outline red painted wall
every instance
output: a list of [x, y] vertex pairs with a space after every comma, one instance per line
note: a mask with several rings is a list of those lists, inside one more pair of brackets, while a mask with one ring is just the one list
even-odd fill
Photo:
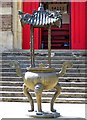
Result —
[[[22, 48], [25, 49], [29, 49], [30, 47], [30, 25], [25, 25], [23, 28], [23, 34], [22, 39], [23, 37], [22, 44]], [[39, 5], [39, 2], [23, 2], [23, 12], [32, 14], [32, 12], [33, 10], [37, 10]], [[38, 28], [35, 28], [34, 33], [34, 48], [37, 49], [39, 48], [39, 32]]]
[[85, 3], [85, 49], [87, 49], [87, 0]]
[[72, 2], [71, 5], [71, 48], [74, 49], [87, 49], [86, 42], [87, 38], [86, 33], [86, 22], [87, 14], [86, 16], [87, 6], [87, 2]]
[[[86, 14], [87, 8], [87, 2], [71, 2], [71, 49], [87, 49], [87, 36], [86, 32], [87, 28], [86, 30], [87, 26], [86, 22], [87, 20], [87, 12]], [[29, 49], [30, 47], [30, 27], [29, 25], [25, 25], [23, 29], [23, 37], [22, 48], [25, 49]], [[23, 11], [26, 13], [27, 12], [32, 14], [32, 12], [35, 8], [37, 11], [39, 4], [39, 2], [23, 2]], [[40, 31], [37, 29], [39, 28], [35, 28], [35, 32], [34, 35], [35, 33], [34, 45], [35, 49], [38, 49], [41, 44], [40, 33], [39, 35]]]

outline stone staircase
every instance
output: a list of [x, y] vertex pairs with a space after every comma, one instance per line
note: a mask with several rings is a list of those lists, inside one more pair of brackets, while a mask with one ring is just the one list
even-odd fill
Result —
[[[61, 86], [62, 90], [60, 97], [56, 99], [55, 103], [87, 103], [87, 87], [86, 89], [87, 83], [87, 77], [86, 73], [87, 69], [86, 67], [87, 61], [86, 62], [87, 55], [87, 51], [81, 50], [75, 51], [77, 50], [52, 50], [51, 57], [52, 67], [56, 68], [56, 72], [59, 72], [61, 69], [62, 65], [64, 61], [70, 61], [73, 63], [73, 67], [69, 69], [68, 67], [67, 72], [65, 76], [64, 77], [60, 77], [59, 82]], [[13, 51], [9, 50], [11, 51], [1, 53], [0, 56], [0, 101], [9, 101], [27, 102], [28, 100], [23, 94], [23, 90], [22, 84], [23, 86], [23, 82], [22, 78], [17, 76], [16, 73], [15, 69], [11, 68], [9, 65], [10, 62], [15, 60], [19, 61], [23, 74], [26, 72], [26, 67], [29, 67], [30, 65], [30, 51], [16, 50]], [[41, 62], [47, 66], [48, 65], [47, 50], [36, 50], [35, 53], [35, 63], [37, 67]], [[54, 90], [50, 90], [52, 91], [44, 92], [43, 91], [42, 102], [50, 102], [51, 99], [53, 94], [54, 94]], [[33, 91], [30, 91], [32, 96], [33, 96], [34, 101], [36, 101], [36, 99]]]

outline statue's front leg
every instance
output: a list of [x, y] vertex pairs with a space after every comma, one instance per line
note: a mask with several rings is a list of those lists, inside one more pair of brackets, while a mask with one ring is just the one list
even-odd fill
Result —
[[25, 96], [28, 97], [29, 101], [30, 101], [31, 109], [32, 110], [28, 110], [29, 112], [34, 111], [34, 103], [32, 97], [29, 92], [28, 89], [24, 83], [23, 87], [23, 91]]
[[56, 112], [57, 111], [53, 108], [54, 104], [54, 103], [56, 99], [60, 94], [61, 90], [61, 88], [58, 82], [57, 84], [54, 88], [56, 89], [56, 91], [52, 98], [50, 108], [52, 112]]

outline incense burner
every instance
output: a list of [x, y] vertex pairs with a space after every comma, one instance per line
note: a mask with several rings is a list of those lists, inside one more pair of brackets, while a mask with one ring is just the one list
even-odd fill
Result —
[[[11, 67], [15, 67], [16, 68], [16, 72], [18, 76], [21, 76], [24, 81], [23, 89], [24, 95], [28, 97], [31, 107], [31, 109], [27, 111], [32, 112], [34, 111], [34, 102], [30, 93], [29, 94], [29, 90], [33, 90], [35, 92], [37, 104], [37, 112], [35, 114], [31, 114], [30, 116], [37, 117], [56, 117], [60, 116], [60, 114], [56, 112], [57, 111], [53, 108], [54, 104], [54, 103], [56, 99], [60, 94], [61, 90], [61, 88], [58, 82], [59, 78], [59, 77], [63, 77], [65, 75], [66, 71], [66, 69], [72, 67], [72, 63], [68, 61], [63, 63], [61, 71], [57, 74], [55, 69], [53, 68], [46, 67], [43, 65], [42, 64], [38, 67], [30, 68], [32, 67], [28, 68], [27, 67], [27, 71], [23, 77], [20, 66], [18, 62], [16, 61], [10, 63]], [[42, 92], [44, 91], [48, 91], [53, 89], [55, 89], [55, 92], [50, 103], [50, 110], [51, 112], [48, 116], [48, 114], [43, 112], [42, 109], [41, 102]]]
[[[60, 94], [61, 90], [61, 88], [58, 82], [59, 78], [60, 77], [64, 76], [68, 67], [72, 67], [72, 63], [68, 61], [63, 63], [61, 71], [58, 73], [57, 74], [55, 68], [52, 68], [51, 65], [51, 27], [54, 26], [61, 27], [62, 23], [61, 15], [60, 11], [54, 11], [44, 10], [43, 6], [41, 3], [40, 6], [37, 11], [33, 11], [32, 15], [27, 13], [26, 14], [21, 11], [18, 12], [20, 19], [20, 20], [22, 27], [26, 24], [30, 25], [30, 52], [31, 64], [24, 76], [22, 74], [20, 66], [18, 62], [11, 62], [11, 64], [10, 65], [16, 68], [16, 71], [17, 75], [22, 77], [24, 81], [23, 89], [24, 95], [28, 97], [31, 107], [30, 111], [29, 109], [30, 115], [30, 116], [35, 117], [42, 117], [46, 118], [53, 117], [59, 117], [60, 115], [61, 114], [57, 113], [53, 106], [56, 99]], [[49, 66], [47, 67], [41, 64], [37, 67], [35, 67], [34, 47], [34, 28], [42, 28], [44, 27], [48, 29], [48, 62]], [[55, 89], [55, 92], [50, 103], [50, 113], [44, 112], [43, 112], [41, 104], [42, 104], [41, 97], [42, 99], [42, 92], [44, 91], [48, 91], [52, 89]], [[37, 104], [37, 110], [33, 115], [34, 107], [34, 102], [30, 93], [29, 90], [33, 90], [35, 93]]]

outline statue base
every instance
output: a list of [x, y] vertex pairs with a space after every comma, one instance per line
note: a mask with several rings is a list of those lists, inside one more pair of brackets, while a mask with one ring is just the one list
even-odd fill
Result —
[[60, 113], [56, 112], [29, 112], [30, 114], [29, 115], [30, 117], [39, 118], [55, 118], [60, 117]]

